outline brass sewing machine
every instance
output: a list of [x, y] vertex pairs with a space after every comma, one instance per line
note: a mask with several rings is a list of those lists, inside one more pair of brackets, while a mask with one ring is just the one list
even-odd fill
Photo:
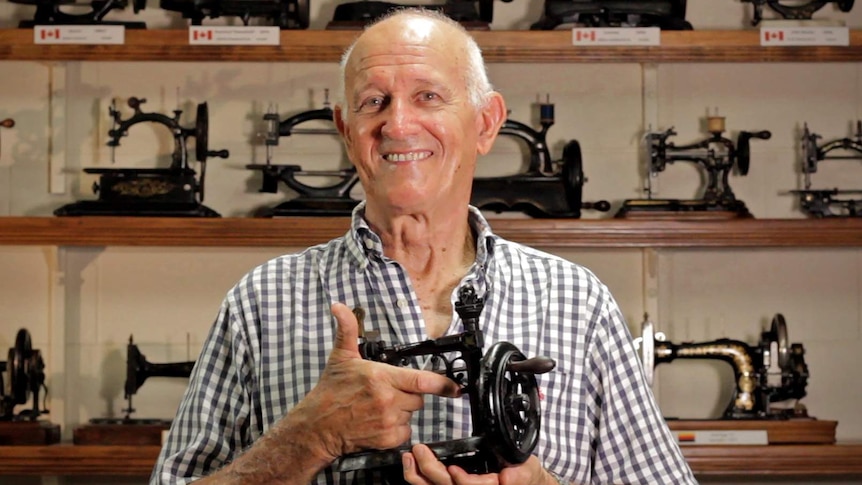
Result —
[[540, 20], [530, 26], [530, 30], [553, 30], [564, 24], [572, 24], [585, 27], [658, 27], [664, 30], [692, 30], [691, 24], [685, 20], [686, 8], [686, 0], [545, 0], [543, 14]]
[[830, 3], [834, 3], [843, 12], [849, 12], [853, 7], [855, 0], [810, 0], [806, 1], [784, 0], [740, 0], [744, 3], [751, 3], [753, 7], [753, 13], [751, 24], [755, 27], [763, 21], [763, 8], [767, 6], [785, 20], [799, 20], [808, 21], [812, 20], [813, 14]]
[[182, 17], [190, 20], [190, 25], [202, 25], [205, 18], [232, 17], [238, 17], [247, 27], [253, 17], [261, 19], [268, 25], [276, 26], [283, 30], [292, 29], [307, 29], [309, 25], [310, 10], [309, 6], [310, 0], [160, 0], [160, 5], [162, 9], [181, 13]]
[[798, 195], [801, 208], [808, 215], [819, 218], [834, 217], [862, 217], [862, 190], [856, 189], [812, 189], [812, 174], [817, 172], [819, 163], [828, 160], [857, 160], [862, 161], [862, 121], [856, 121], [856, 131], [852, 138], [846, 138], [834, 139], [822, 144], [818, 144], [818, 140], [823, 137], [809, 131], [808, 125], [804, 123], [804, 132], [802, 138], [802, 172], [804, 176], [804, 189], [789, 191]]
[[130, 415], [136, 411], [132, 403], [133, 397], [149, 377], [188, 378], [195, 364], [194, 361], [155, 364], [148, 362], [130, 336], [127, 348], [126, 379], [124, 386], [124, 394], [126, 405], [124, 416], [117, 418], [92, 418], [87, 425], [77, 427], [73, 431], [73, 442], [78, 445], [160, 445], [162, 432], [170, 428], [171, 421], [162, 419], [134, 418]]
[[555, 122], [554, 105], [547, 101], [539, 104], [541, 129], [537, 130], [521, 122], [507, 119], [501, 128], [500, 135], [512, 137], [524, 143], [529, 151], [530, 161], [525, 172], [509, 176], [487, 177], [474, 177], [471, 204], [478, 208], [497, 212], [510, 211], [520, 211], [535, 217], [580, 218], [582, 210], [608, 211], [611, 207], [608, 201], [583, 202], [582, 191], [586, 178], [584, 174], [580, 145], [577, 140], [570, 140], [564, 147], [561, 160], [552, 160], [546, 139], [547, 131]]
[[[657, 332], [647, 316], [642, 325], [641, 337], [635, 340], [635, 347], [639, 349], [643, 366], [648, 382], [652, 383], [657, 365], [681, 359], [707, 359], [727, 362], [734, 369], [734, 387], [730, 399], [721, 417], [716, 420], [668, 420], [668, 424], [673, 431], [698, 430], [719, 430], [762, 429], [767, 431], [769, 443], [831, 443], [835, 441], [836, 421], [820, 421], [809, 416], [805, 406], [798, 401], [806, 396], [809, 371], [804, 358], [805, 350], [802, 344], [789, 342], [787, 324], [783, 315], [777, 313], [772, 319], [770, 329], [761, 333], [760, 341], [754, 346], [741, 341], [725, 338], [710, 341], [673, 343], [665, 340], [664, 333]], [[782, 405], [789, 402], [795, 405], [789, 407]]]
[[[145, 22], [125, 21], [111, 21], [104, 19], [112, 10], [121, 10], [127, 8], [130, 0], [95, 0], [80, 2], [73, 0], [9, 0], [14, 3], [32, 5], [36, 6], [36, 11], [33, 20], [27, 20], [19, 22], [19, 28], [31, 28], [37, 25], [120, 25], [132, 29], [146, 28]], [[137, 14], [146, 7], [146, 0], [132, 0], [133, 11]], [[75, 9], [80, 11], [75, 13]]]
[[[555, 366], [555, 361], [545, 357], [527, 358], [510, 342], [497, 342], [483, 355], [483, 333], [479, 326], [479, 317], [485, 303], [470, 285], [459, 288], [455, 309], [464, 324], [464, 332], [413, 344], [389, 346], [382, 342], [378, 331], [365, 329], [364, 312], [360, 307], [354, 311], [360, 323], [359, 353], [366, 359], [402, 366], [417, 356], [429, 356], [436, 372], [447, 376], [462, 386], [465, 394], [469, 396], [473, 429], [470, 437], [446, 442], [426, 443], [443, 463], [457, 465], [472, 473], [486, 473], [499, 471], [503, 465], [524, 463], [538, 443], [541, 420], [539, 391], [535, 375], [550, 372]], [[401, 453], [409, 448], [403, 446], [395, 449], [354, 453], [341, 458], [338, 464], [339, 471], [381, 469], [390, 484], [404, 484], [401, 465]]]
[[[360, 1], [341, 3], [337, 5], [332, 19], [325, 28], [330, 30], [344, 29], [357, 30], [362, 28], [374, 20], [395, 10], [410, 6], [439, 11], [460, 23], [466, 28], [472, 30], [488, 30], [493, 19], [493, 0], [446, 0], [441, 4], [415, 5], [405, 5], [388, 2], [369, 0], [360, 0]], [[513, 0], [501, 0], [508, 3]]]
[[[667, 140], [677, 134], [672, 127], [663, 132], [648, 132], [645, 137], [645, 144], [648, 167], [645, 183], [646, 199], [628, 199], [616, 214], [616, 218], [660, 218], [713, 219], [747, 218], [752, 216], [743, 201], [737, 199], [729, 184], [729, 175], [735, 167], [741, 176], [747, 175], [750, 165], [750, 138], [768, 140], [772, 134], [767, 130], [755, 132], [739, 131], [736, 143], [722, 135], [725, 130], [725, 117], [711, 115], [707, 120], [707, 126], [710, 136], [698, 142], [678, 146]], [[700, 199], [653, 199], [652, 179], [665, 170], [668, 164], [690, 161], [705, 172], [706, 185]]]
[[[79, 201], [54, 210], [56, 216], [94, 216], [221, 217], [218, 213], [203, 205], [206, 162], [209, 157], [227, 158], [229, 154], [227, 150], [212, 151], [208, 149], [208, 109], [206, 103], [197, 104], [197, 120], [192, 128], [180, 126], [181, 109], [174, 110], [173, 117], [158, 113], [143, 112], [141, 107], [147, 100], [133, 97], [127, 101], [135, 114], [125, 120], [113, 104], [108, 108], [114, 124], [108, 133], [110, 139], [107, 144], [112, 148], [112, 164], [114, 160], [114, 149], [119, 146], [121, 138], [128, 135], [128, 130], [136, 124], [146, 122], [160, 124], [169, 129], [174, 139], [174, 147], [170, 168], [85, 168], [84, 173], [99, 174], [99, 182], [93, 185], [93, 191], [100, 197], [94, 201]], [[195, 159], [200, 165], [200, 178], [190, 163], [187, 146], [188, 138], [195, 138]]]
[[[40, 393], [43, 389], [47, 395], [48, 388], [45, 384], [45, 365], [39, 350], [33, 348], [29, 331], [22, 328], [17, 332], [14, 347], [9, 349], [7, 362], [0, 362], [0, 445], [45, 445], [60, 442], [60, 426], [39, 418], [49, 413], [44, 406], [40, 408]], [[32, 407], [15, 413], [16, 406], [27, 404], [32, 399]]]
[[[360, 180], [354, 167], [337, 170], [304, 170], [300, 165], [272, 163], [274, 147], [279, 145], [280, 138], [295, 135], [338, 135], [334, 126], [326, 128], [302, 128], [297, 125], [310, 122], [322, 121], [333, 125], [333, 112], [326, 100], [323, 108], [300, 112], [281, 121], [274, 107], [263, 117], [268, 126], [265, 139], [266, 153], [266, 164], [248, 164], [247, 168], [261, 172], [263, 177], [260, 192], [277, 193], [279, 182], [283, 182], [288, 188], [297, 193], [297, 197], [277, 205], [258, 210], [255, 215], [261, 217], [304, 216], [349, 216], [360, 201], [351, 197], [350, 192]], [[301, 181], [302, 177], [323, 177], [336, 179], [334, 183], [320, 186], [307, 184]]]

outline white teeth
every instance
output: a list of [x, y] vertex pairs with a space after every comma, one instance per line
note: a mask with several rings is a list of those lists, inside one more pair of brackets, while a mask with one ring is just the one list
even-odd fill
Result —
[[411, 152], [407, 153], [393, 153], [384, 155], [384, 159], [390, 162], [400, 162], [415, 161], [427, 158], [429, 156], [428, 152]]

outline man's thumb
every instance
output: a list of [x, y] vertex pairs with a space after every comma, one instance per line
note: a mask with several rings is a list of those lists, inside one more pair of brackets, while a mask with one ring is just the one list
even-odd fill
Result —
[[331, 311], [337, 322], [335, 341], [333, 350], [338, 352], [338, 350], [355, 354], [356, 357], [361, 357], [358, 348], [359, 329], [358, 328], [359, 324], [355, 315], [347, 306], [341, 303], [336, 303], [331, 306]]

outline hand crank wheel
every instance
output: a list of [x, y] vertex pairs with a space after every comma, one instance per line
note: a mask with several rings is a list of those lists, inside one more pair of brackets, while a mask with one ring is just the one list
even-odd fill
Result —
[[519, 464], [527, 460], [538, 441], [540, 426], [540, 408], [537, 382], [534, 374], [516, 371], [510, 368], [511, 363], [526, 360], [525, 356], [513, 345], [507, 342], [498, 342], [492, 346], [483, 358], [478, 386], [486, 420], [484, 424], [487, 431], [487, 442], [493, 452], [501, 462], [509, 464]]
[[848, 12], [853, 8], [854, 2], [856, 0], [838, 0], [837, 5], [842, 12]]
[[33, 354], [31, 338], [29, 332], [25, 329], [20, 329], [16, 336], [15, 347], [9, 350], [7, 367], [8, 387], [6, 390], [8, 395], [12, 397], [13, 404], [25, 404], [29, 396], [28, 389], [28, 359]]

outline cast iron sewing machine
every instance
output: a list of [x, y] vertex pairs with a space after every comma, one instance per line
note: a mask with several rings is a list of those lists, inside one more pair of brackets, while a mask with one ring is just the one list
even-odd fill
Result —
[[[114, 148], [120, 146], [120, 139], [128, 134], [128, 130], [138, 123], [149, 122], [163, 125], [169, 129], [174, 139], [174, 148], [171, 165], [167, 168], [85, 168], [84, 173], [99, 174], [99, 182], [93, 185], [93, 191], [100, 196], [97, 201], [81, 201], [63, 206], [53, 213], [58, 216], [76, 216], [93, 215], [220, 217], [218, 213], [203, 205], [206, 162], [209, 157], [227, 158], [229, 154], [227, 150], [212, 151], [208, 149], [208, 111], [206, 103], [197, 104], [197, 117], [194, 127], [184, 127], [178, 122], [183, 111], [176, 109], [172, 118], [164, 114], [142, 112], [141, 107], [147, 100], [131, 97], [127, 103], [135, 112], [130, 118], [123, 120], [120, 112], [113, 105], [108, 109], [115, 125], [108, 132], [110, 139], [107, 144]], [[195, 138], [195, 159], [202, 167], [199, 179], [189, 160], [187, 145], [188, 138]]]
[[530, 153], [530, 161], [526, 171], [517, 175], [494, 177], [474, 177], [471, 204], [479, 208], [498, 212], [507, 211], [522, 211], [534, 217], [580, 218], [582, 210], [587, 209], [605, 212], [611, 208], [608, 201], [582, 202], [582, 190], [585, 180], [580, 146], [577, 140], [570, 140], [564, 147], [561, 160], [552, 160], [546, 138], [547, 131], [554, 123], [554, 105], [548, 102], [539, 104], [541, 130], [536, 130], [523, 123], [507, 119], [501, 129], [499, 134], [513, 137], [525, 143]]
[[664, 30], [692, 30], [692, 25], [685, 20], [687, 0], [546, 0], [542, 18], [530, 26], [531, 30], [552, 30], [564, 24], [573, 24], [589, 27], [658, 27]]
[[[277, 193], [279, 180], [299, 195], [297, 197], [273, 207], [260, 210], [255, 215], [265, 217], [298, 216], [349, 216], [354, 208], [360, 201], [351, 197], [350, 193], [359, 181], [355, 168], [312, 171], [304, 170], [298, 165], [276, 164], [271, 163], [273, 147], [278, 146], [280, 138], [298, 134], [317, 135], [338, 135], [335, 128], [300, 128], [296, 126], [307, 122], [322, 121], [333, 123], [333, 112], [326, 101], [324, 108], [305, 111], [281, 120], [275, 110], [271, 109], [263, 118], [267, 123], [267, 131], [265, 139], [266, 153], [266, 164], [248, 164], [247, 168], [261, 171], [263, 176], [260, 192]], [[335, 177], [336, 182], [328, 185], [314, 186], [301, 182], [299, 177]]]
[[[724, 117], [712, 116], [707, 118], [708, 130], [712, 136], [691, 144], [678, 146], [666, 140], [676, 134], [673, 128], [660, 132], [648, 132], [645, 137], [648, 162], [648, 171], [645, 190], [647, 199], [627, 199], [615, 217], [629, 217], [715, 218], [752, 217], [743, 201], [737, 199], [729, 184], [730, 171], [736, 167], [740, 175], [747, 175], [750, 165], [750, 138], [768, 140], [772, 134], [767, 130], [755, 132], [740, 131], [736, 144], [722, 135], [725, 129]], [[679, 161], [692, 162], [705, 171], [706, 186], [700, 199], [689, 200], [652, 198], [651, 179], [665, 170], [666, 166]]]
[[204, 19], [232, 16], [240, 18], [244, 25], [249, 25], [251, 18], [261, 18], [270, 25], [277, 26], [282, 30], [291, 29], [307, 29], [309, 25], [309, 6], [310, 0], [160, 0], [160, 7], [166, 10], [180, 12], [182, 17], [190, 20], [191, 25], [202, 25]]
[[127, 404], [124, 410], [124, 416], [119, 418], [92, 418], [88, 425], [78, 427], [73, 430], [73, 443], [81, 445], [161, 445], [161, 432], [170, 428], [171, 421], [162, 419], [134, 418], [130, 417], [135, 411], [132, 404], [132, 399], [147, 379], [153, 377], [188, 378], [194, 366], [194, 361], [155, 364], [149, 362], [130, 337], [127, 347], [126, 378], [124, 388], [124, 395]]
[[[127, 28], [145, 28], [147, 24], [143, 22], [123, 21], [108, 21], [103, 19], [113, 10], [122, 10], [128, 6], [130, 0], [92, 0], [88, 2], [79, 3], [74, 0], [10, 0], [10, 2], [37, 6], [33, 20], [27, 20], [19, 22], [19, 27], [28, 28], [38, 25], [121, 25]], [[133, 9], [136, 14], [146, 7], [146, 0], [132, 0]], [[89, 8], [88, 12], [73, 13], [61, 10], [61, 8], [77, 8], [84, 9]]]
[[763, 19], [763, 7], [767, 6], [780, 15], [784, 20], [811, 20], [814, 13], [830, 3], [835, 3], [842, 12], [849, 12], [853, 7], [855, 0], [812, 0], [804, 1], [782, 0], [740, 0], [745, 3], [751, 3], [753, 6], [753, 13], [751, 24], [754, 26], [758, 25]]
[[[9, 349], [7, 362], [0, 362], [0, 445], [41, 445], [59, 442], [60, 436], [60, 426], [38, 419], [49, 411], [45, 407], [40, 408], [40, 391], [44, 390], [47, 396], [48, 389], [45, 383], [45, 366], [40, 350], [33, 348], [29, 331], [22, 328], [17, 332], [14, 347]], [[26, 404], [32, 398], [32, 407], [15, 414], [15, 406]]]
[[[388, 2], [369, 0], [342, 3], [336, 6], [332, 21], [328, 23], [326, 29], [360, 29], [369, 23], [382, 16], [397, 9], [407, 7], [421, 7], [427, 9], [440, 11], [447, 16], [462, 24], [465, 28], [473, 30], [488, 30], [493, 18], [493, 0], [446, 0], [441, 4], [419, 5], [405, 5]], [[513, 0], [501, 0], [508, 3]]]
[[[495, 342], [483, 356], [483, 333], [479, 326], [479, 319], [484, 303], [471, 286], [464, 286], [459, 289], [459, 297], [454, 307], [463, 323], [464, 333], [419, 342], [414, 344], [388, 346], [382, 342], [377, 331], [365, 331], [363, 323], [364, 312], [360, 309], [354, 310], [360, 323], [360, 352], [365, 359], [404, 366], [416, 356], [430, 356], [435, 371], [447, 376], [462, 386], [465, 393], [469, 396], [473, 429], [472, 436], [464, 439], [428, 444], [440, 460], [448, 464], [456, 464], [474, 473], [486, 473], [500, 470], [503, 465], [524, 463], [538, 442], [540, 427], [540, 403], [538, 387], [535, 375], [552, 371], [555, 361], [546, 357], [527, 358], [510, 342]], [[388, 468], [387, 479], [392, 483], [403, 483], [400, 454], [410, 448], [406, 446], [395, 449], [361, 452], [342, 457], [339, 466], [340, 471], [380, 468]]]
[[[819, 162], [827, 160], [862, 160], [862, 121], [856, 121], [856, 132], [852, 138], [833, 139], [821, 145], [818, 144], [818, 139], [822, 138], [819, 134], [810, 132], [806, 122], [802, 139], [803, 162], [802, 169], [805, 187], [803, 190], [794, 190], [790, 192], [798, 194], [802, 210], [809, 215], [816, 217], [862, 217], [862, 190], [812, 189], [811, 175], [817, 172]], [[846, 197], [841, 197], [853, 195], [858, 198]]]

